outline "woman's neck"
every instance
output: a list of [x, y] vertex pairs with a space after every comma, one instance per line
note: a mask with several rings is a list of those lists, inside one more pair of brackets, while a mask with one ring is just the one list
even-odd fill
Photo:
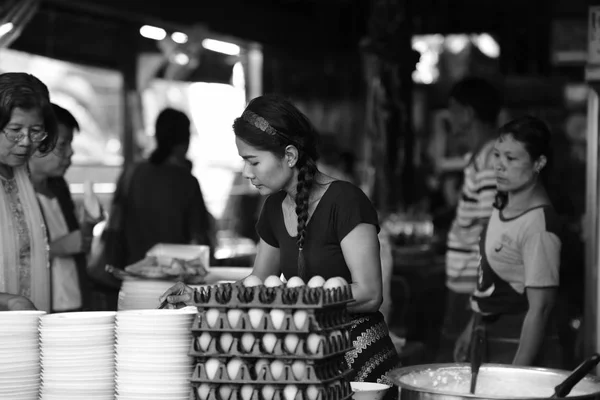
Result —
[[539, 205], [543, 205], [548, 203], [548, 196], [546, 191], [542, 184], [537, 179], [534, 183], [519, 190], [512, 192], [508, 192], [508, 197], [507, 210], [523, 211]]
[[12, 179], [14, 176], [13, 168], [9, 166], [4, 164], [0, 164], [0, 176], [6, 179]]

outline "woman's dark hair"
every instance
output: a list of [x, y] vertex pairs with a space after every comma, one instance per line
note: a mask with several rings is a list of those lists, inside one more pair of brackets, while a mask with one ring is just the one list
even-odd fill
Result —
[[77, 121], [71, 112], [60, 106], [56, 104], [52, 103], [52, 107], [57, 121], [57, 124], [61, 124], [66, 126], [69, 130], [74, 131], [79, 131], [80, 127]]
[[190, 138], [190, 121], [186, 114], [180, 111], [170, 108], [165, 108], [159, 115], [156, 121], [155, 130], [155, 138], [157, 146], [151, 155], [149, 160], [152, 164], [159, 165], [165, 162], [172, 153], [174, 148], [178, 145], [183, 144], [189, 144]]
[[[541, 156], [545, 157], [547, 161], [545, 166], [540, 172], [540, 179], [545, 182], [552, 159], [552, 147], [551, 139], [552, 135], [550, 130], [546, 123], [536, 117], [530, 116], [525, 116], [514, 119], [502, 126], [499, 130], [499, 137], [511, 136], [514, 140], [523, 144], [532, 161], [538, 160]], [[498, 192], [494, 206], [500, 209], [504, 208], [507, 203], [507, 194], [502, 192]]]
[[309, 205], [309, 197], [314, 183], [317, 170], [316, 162], [318, 158], [317, 146], [318, 142], [318, 134], [308, 118], [286, 99], [276, 95], [265, 95], [254, 99], [248, 104], [245, 112], [250, 111], [263, 119], [280, 134], [271, 134], [244, 118], [237, 118], [234, 122], [233, 128], [236, 136], [253, 147], [264, 151], [268, 151], [279, 157], [284, 157], [286, 147], [292, 145], [296, 147], [299, 153], [296, 166], [299, 170], [295, 201], [298, 224], [298, 233], [297, 244], [299, 249], [298, 264], [298, 276], [305, 278], [306, 264], [303, 252], [306, 236], [306, 224], [308, 219]]
[[0, 75], [0, 129], [4, 129], [11, 119], [12, 113], [15, 108], [20, 108], [26, 110], [38, 109], [41, 111], [44, 123], [44, 128], [48, 135], [40, 144], [37, 151], [42, 154], [46, 154], [53, 150], [56, 143], [58, 134], [56, 119], [51, 106], [49, 92], [46, 85], [33, 75], [25, 73], [4, 73]]

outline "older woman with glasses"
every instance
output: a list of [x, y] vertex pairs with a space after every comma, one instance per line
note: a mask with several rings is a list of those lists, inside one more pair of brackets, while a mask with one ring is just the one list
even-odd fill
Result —
[[47, 311], [51, 311], [51, 299], [48, 245], [45, 226], [33, 186], [30, 180], [27, 164], [33, 153], [47, 154], [54, 148], [57, 136], [57, 126], [50, 102], [48, 89], [40, 80], [31, 75], [23, 73], [0, 73], [0, 310], [36, 308]]

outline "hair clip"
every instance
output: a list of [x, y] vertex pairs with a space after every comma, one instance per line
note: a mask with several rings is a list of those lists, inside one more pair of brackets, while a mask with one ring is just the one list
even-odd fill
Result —
[[277, 130], [270, 125], [267, 120], [255, 113], [249, 110], [245, 110], [242, 115], [241, 118], [245, 121], [251, 124], [255, 127], [264, 132], [272, 136], [278, 135], [293, 142], [295, 141], [287, 135]]

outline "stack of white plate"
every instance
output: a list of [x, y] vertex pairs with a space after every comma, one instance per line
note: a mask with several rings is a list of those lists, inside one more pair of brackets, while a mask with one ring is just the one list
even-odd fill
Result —
[[77, 312], [52, 314], [42, 317], [40, 324], [40, 346], [41, 352], [42, 382], [40, 392], [40, 400], [73, 400], [78, 399], [114, 400], [114, 372], [115, 368], [114, 349], [114, 330], [115, 312]]
[[42, 311], [7, 311], [0, 313], [0, 399], [23, 400], [34, 400], [38, 398], [40, 382], [40, 362], [38, 325], [40, 317], [46, 313]]
[[158, 298], [176, 283], [172, 281], [151, 280], [131, 278], [126, 278], [122, 283], [121, 289], [119, 293], [118, 306], [118, 311], [131, 310], [153, 309], [159, 305]]
[[189, 400], [191, 392], [190, 379], [193, 367], [193, 358], [188, 355], [192, 344], [191, 326], [197, 310], [194, 306], [176, 310], [139, 310], [125, 311], [117, 313], [116, 332], [116, 400]]

